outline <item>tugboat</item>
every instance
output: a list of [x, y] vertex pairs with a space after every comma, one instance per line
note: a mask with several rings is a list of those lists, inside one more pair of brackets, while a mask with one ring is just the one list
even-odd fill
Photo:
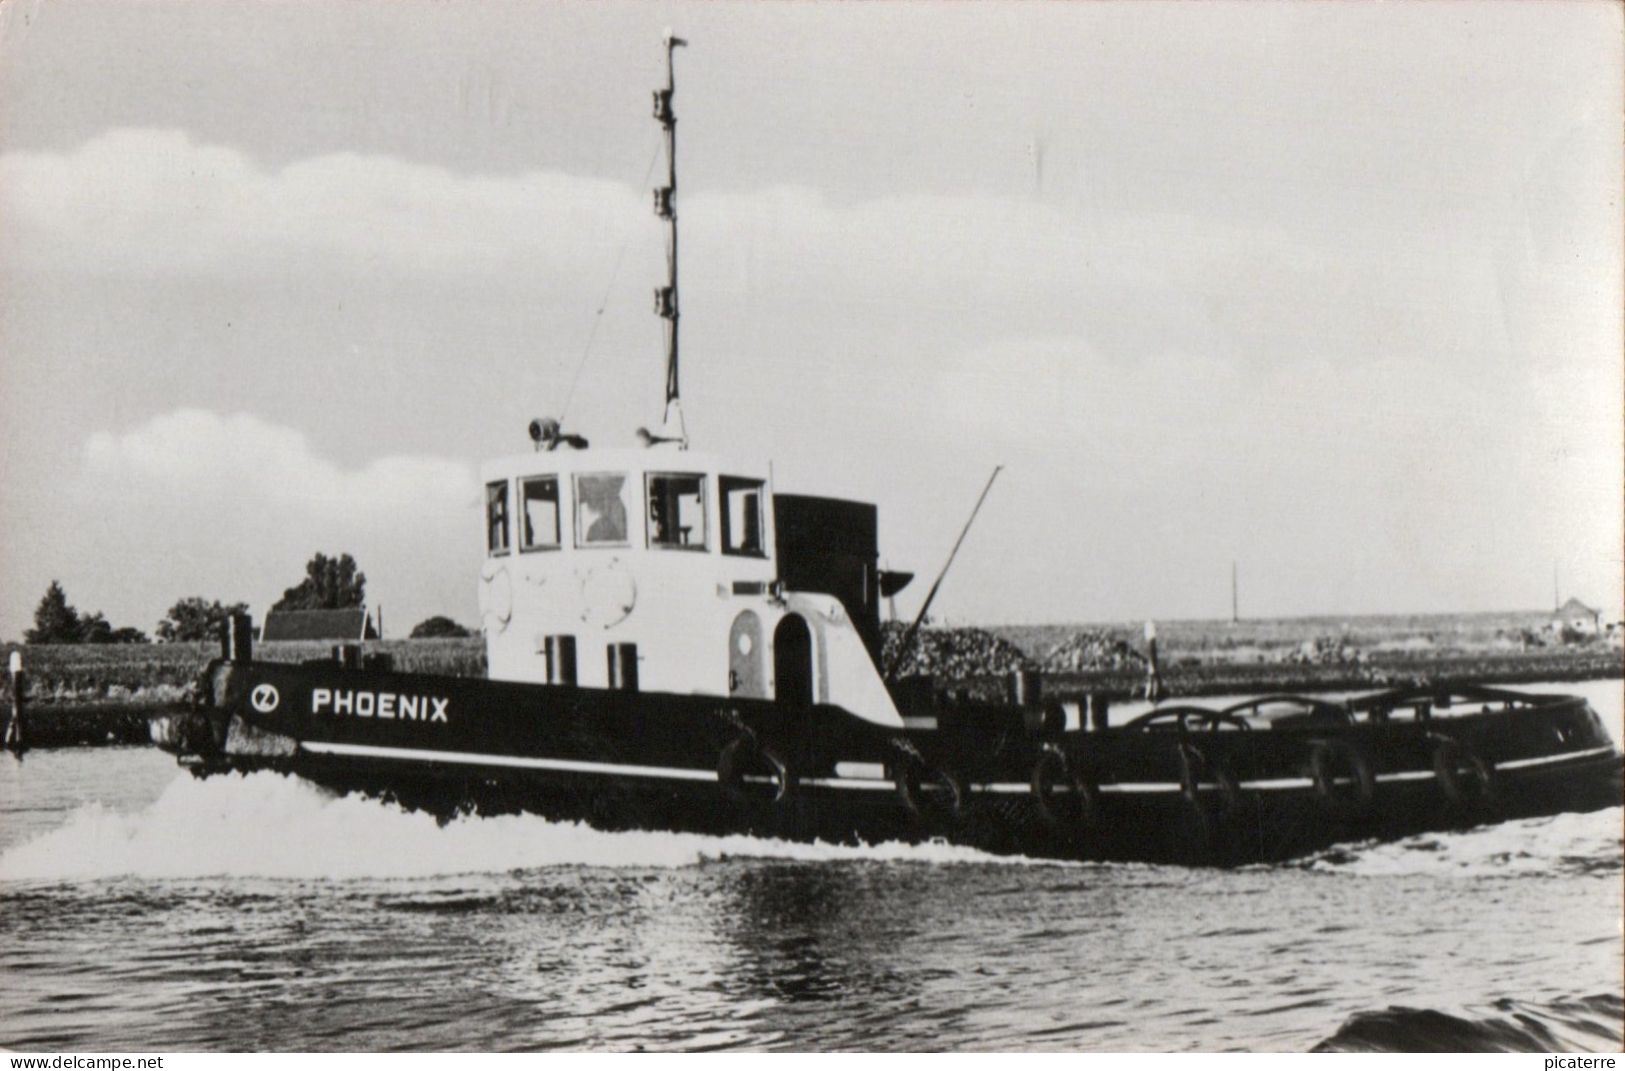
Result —
[[1584, 699], [1483, 688], [1384, 692], [1341, 701], [1276, 695], [1218, 708], [1169, 703], [1115, 726], [1104, 703], [1047, 701], [1032, 674], [1016, 675], [1002, 704], [940, 693], [928, 678], [898, 678], [882, 660], [880, 604], [910, 578], [879, 569], [877, 508], [869, 503], [780, 492], [763, 461], [690, 450], [679, 397], [678, 237], [673, 52], [685, 42], [666, 36], [666, 86], [654, 92], [654, 116], [664, 129], [668, 175], [653, 204], [666, 229], [668, 282], [654, 293], [666, 340], [665, 414], [658, 431], [639, 430], [640, 448], [600, 450], [548, 418], [530, 424], [531, 449], [484, 465], [485, 549], [478, 587], [489, 674], [484, 680], [393, 672], [385, 657], [346, 644], [329, 659], [298, 664], [254, 660], [247, 618], [228, 621], [221, 655], [202, 671], [194, 705], [154, 718], [152, 738], [200, 775], [267, 768], [439, 814], [530, 812], [607, 829], [668, 830], [852, 843], [941, 839], [1003, 854], [1229, 865], [1294, 857], [1335, 843], [1621, 804], [1622, 755]]

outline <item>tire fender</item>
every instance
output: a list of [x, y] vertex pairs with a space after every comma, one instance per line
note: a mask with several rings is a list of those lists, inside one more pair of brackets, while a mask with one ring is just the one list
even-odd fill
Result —
[[[1065, 755], [1055, 747], [1045, 747], [1034, 764], [1031, 779], [1031, 791], [1035, 806], [1045, 823], [1057, 829], [1075, 825], [1083, 830], [1097, 825], [1099, 814], [1099, 791], [1090, 781], [1074, 772]], [[1057, 789], [1066, 789], [1065, 795], [1058, 796]]]
[[773, 781], [773, 792], [769, 800], [775, 805], [782, 805], [794, 796], [795, 777], [788, 763], [774, 750], [761, 744], [753, 733], [745, 732], [738, 736], [723, 748], [717, 764], [717, 779], [729, 796], [740, 802], [752, 798], [753, 786], [745, 780], [747, 772], [766, 770]]
[[[928, 824], [944, 821], [951, 825], [962, 817], [967, 794], [966, 788], [959, 776], [949, 770], [929, 767], [918, 757], [907, 755], [900, 758], [894, 777], [897, 793], [905, 808], [917, 819]], [[928, 786], [935, 788], [936, 792], [927, 791]]]
[[1450, 803], [1458, 805], [1488, 804], [1495, 798], [1494, 767], [1475, 754], [1469, 746], [1451, 737], [1436, 736], [1434, 740], [1433, 759], [1434, 772], [1442, 793]]
[[1209, 781], [1218, 788], [1221, 798], [1220, 811], [1227, 812], [1234, 811], [1240, 802], [1240, 786], [1222, 762], [1211, 759], [1192, 743], [1180, 743], [1179, 750], [1181, 769], [1181, 789], [1184, 796], [1194, 807], [1202, 808], [1201, 785], [1204, 780]]
[[[1333, 739], [1314, 742], [1310, 760], [1315, 791], [1321, 802], [1335, 814], [1345, 817], [1357, 817], [1369, 812], [1375, 793], [1375, 778], [1371, 763], [1362, 751], [1346, 740]], [[1339, 768], [1346, 768], [1349, 784], [1338, 784]]]

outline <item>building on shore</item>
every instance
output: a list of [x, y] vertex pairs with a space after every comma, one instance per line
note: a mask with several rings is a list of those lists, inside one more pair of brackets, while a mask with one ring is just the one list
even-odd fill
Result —
[[1571, 597], [1554, 612], [1550, 628], [1555, 632], [1568, 631], [1585, 635], [1594, 635], [1602, 631], [1601, 611], [1584, 603], [1577, 598]]

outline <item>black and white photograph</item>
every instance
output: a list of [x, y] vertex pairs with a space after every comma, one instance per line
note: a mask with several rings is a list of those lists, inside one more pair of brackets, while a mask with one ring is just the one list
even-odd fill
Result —
[[1616, 0], [1072, 0], [1066, 1], [0, 0], [0, 1048], [22, 1054], [521, 1052], [1620, 1053], [1625, 1022], [1625, 6]]

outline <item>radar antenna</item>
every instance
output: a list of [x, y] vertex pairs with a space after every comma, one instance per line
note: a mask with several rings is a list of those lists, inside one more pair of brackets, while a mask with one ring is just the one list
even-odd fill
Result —
[[687, 42], [667, 30], [665, 34], [667, 82], [665, 88], [654, 91], [654, 116], [663, 127], [668, 171], [667, 184], [653, 190], [655, 214], [667, 223], [666, 249], [668, 273], [667, 284], [655, 290], [655, 312], [665, 321], [666, 353], [667, 361], [662, 434], [648, 436], [648, 442], [675, 442], [686, 450], [688, 440], [680, 402], [679, 381], [679, 334], [677, 196], [675, 118], [672, 106], [674, 91], [673, 53], [676, 48], [686, 46]]

